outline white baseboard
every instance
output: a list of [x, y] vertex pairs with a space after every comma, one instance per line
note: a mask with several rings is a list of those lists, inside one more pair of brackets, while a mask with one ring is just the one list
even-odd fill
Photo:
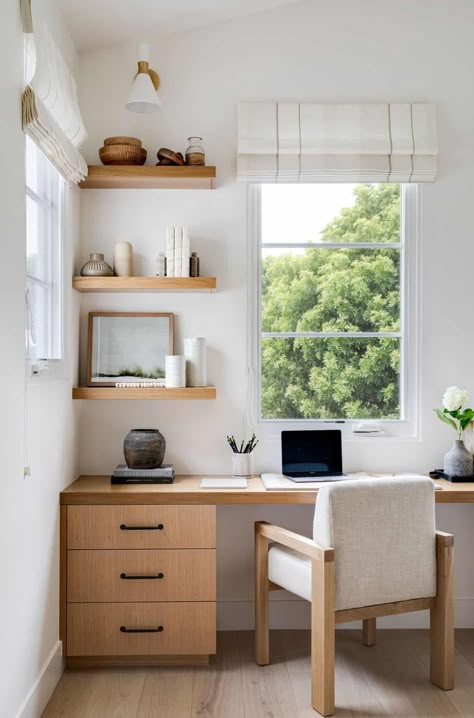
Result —
[[34, 684], [23, 702], [15, 718], [39, 718], [47, 704], [64, 670], [64, 661], [62, 657], [62, 642], [58, 641], [50, 653], [43, 665]]
[[[308, 629], [310, 625], [310, 605], [307, 601], [287, 599], [289, 600], [270, 600], [270, 624], [273, 629]], [[218, 630], [254, 630], [254, 601], [222, 601], [217, 603], [217, 620]], [[429, 628], [429, 616], [428, 611], [410, 613], [378, 619], [378, 627], [383, 628]], [[474, 598], [456, 598], [455, 603], [455, 628], [474, 628]], [[356, 622], [339, 625], [343, 628], [357, 628], [360, 624]]]

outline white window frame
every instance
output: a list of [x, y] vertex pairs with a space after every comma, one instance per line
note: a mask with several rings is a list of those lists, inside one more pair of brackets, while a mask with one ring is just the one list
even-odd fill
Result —
[[[65, 181], [43, 155], [38, 166], [37, 192], [26, 183], [25, 187], [26, 197], [31, 199], [45, 214], [42, 240], [47, 260], [47, 278], [43, 279], [31, 274], [26, 273], [26, 293], [30, 283], [46, 289], [50, 294], [48, 301], [48, 315], [47, 357], [29, 357], [29, 343], [31, 336], [31, 319], [28, 293], [26, 297], [26, 358], [29, 378], [45, 377], [51, 379], [62, 378], [65, 370], [65, 311], [66, 307], [64, 275], [65, 257], [65, 224], [64, 220], [66, 196]], [[56, 204], [51, 200], [52, 192], [53, 172], [58, 173], [53, 182], [57, 182]], [[37, 153], [42, 152], [32, 143], [33, 147]]]
[[[402, 385], [400, 419], [381, 419], [373, 421], [383, 429], [383, 435], [376, 438], [378, 442], [388, 438], [420, 440], [419, 416], [420, 396], [419, 300], [420, 270], [421, 187], [417, 184], [401, 184], [401, 210], [400, 243], [382, 246], [400, 248], [400, 369]], [[262, 254], [261, 185], [249, 184], [248, 189], [248, 226], [247, 230], [248, 286], [247, 304], [248, 308], [248, 333], [247, 344], [249, 385], [246, 422], [250, 428], [255, 427], [263, 439], [279, 439], [281, 431], [287, 429], [327, 429], [332, 424], [341, 429], [347, 440], [370, 441], [369, 437], [352, 434], [355, 425], [363, 421], [359, 419], [330, 420], [322, 419], [262, 419], [261, 412], [261, 259]], [[337, 243], [336, 248], [343, 248], [345, 243]], [[358, 247], [375, 247], [358, 243]]]

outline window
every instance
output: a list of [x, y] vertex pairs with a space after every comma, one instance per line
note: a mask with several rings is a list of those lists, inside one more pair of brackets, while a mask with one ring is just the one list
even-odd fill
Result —
[[[408, 230], [417, 235], [413, 220], [417, 188], [394, 184], [337, 184], [283, 185], [273, 184], [252, 187], [260, 243], [257, 260], [259, 294], [257, 324], [259, 338], [255, 363], [258, 368], [259, 419], [264, 421], [365, 420], [400, 422], [415, 418], [415, 335], [416, 305], [412, 292], [416, 270], [415, 241], [408, 252], [406, 237]], [[413, 360], [407, 373], [409, 351]]]
[[62, 360], [62, 261], [61, 202], [63, 181], [56, 169], [52, 166], [32, 141], [27, 136], [26, 141], [26, 255], [27, 259], [26, 282], [27, 325], [26, 334], [26, 350], [27, 358], [34, 362], [42, 360], [57, 361]]

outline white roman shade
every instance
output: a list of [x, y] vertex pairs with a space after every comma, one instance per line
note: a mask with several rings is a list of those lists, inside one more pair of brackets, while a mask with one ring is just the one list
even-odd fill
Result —
[[257, 102], [238, 104], [238, 181], [247, 182], [287, 183], [308, 182], [432, 182], [436, 176], [438, 148], [434, 105], [417, 103], [333, 104]]
[[34, 0], [21, 0], [23, 27], [25, 34], [25, 72], [26, 86], [22, 96], [22, 118], [24, 131], [37, 145], [68, 182], [77, 183], [87, 176], [87, 164], [78, 149], [87, 136], [81, 117], [78, 101], [75, 81], [61, 53], [57, 47], [43, 19], [36, 11]]

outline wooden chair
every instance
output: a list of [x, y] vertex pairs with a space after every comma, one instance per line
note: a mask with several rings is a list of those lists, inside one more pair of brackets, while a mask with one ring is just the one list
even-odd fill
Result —
[[363, 644], [375, 645], [376, 617], [430, 609], [431, 682], [447, 691], [454, 687], [453, 660], [454, 644], [453, 595], [453, 535], [435, 531], [434, 486], [432, 480], [421, 478], [365, 479], [324, 485], [318, 492], [312, 539], [264, 522], [255, 523], [255, 594], [256, 660], [259, 665], [269, 664], [269, 628], [268, 605], [269, 591], [283, 588], [311, 602], [311, 676], [313, 708], [326, 717], [335, 711], [334, 682], [335, 624], [361, 619], [363, 623]]

